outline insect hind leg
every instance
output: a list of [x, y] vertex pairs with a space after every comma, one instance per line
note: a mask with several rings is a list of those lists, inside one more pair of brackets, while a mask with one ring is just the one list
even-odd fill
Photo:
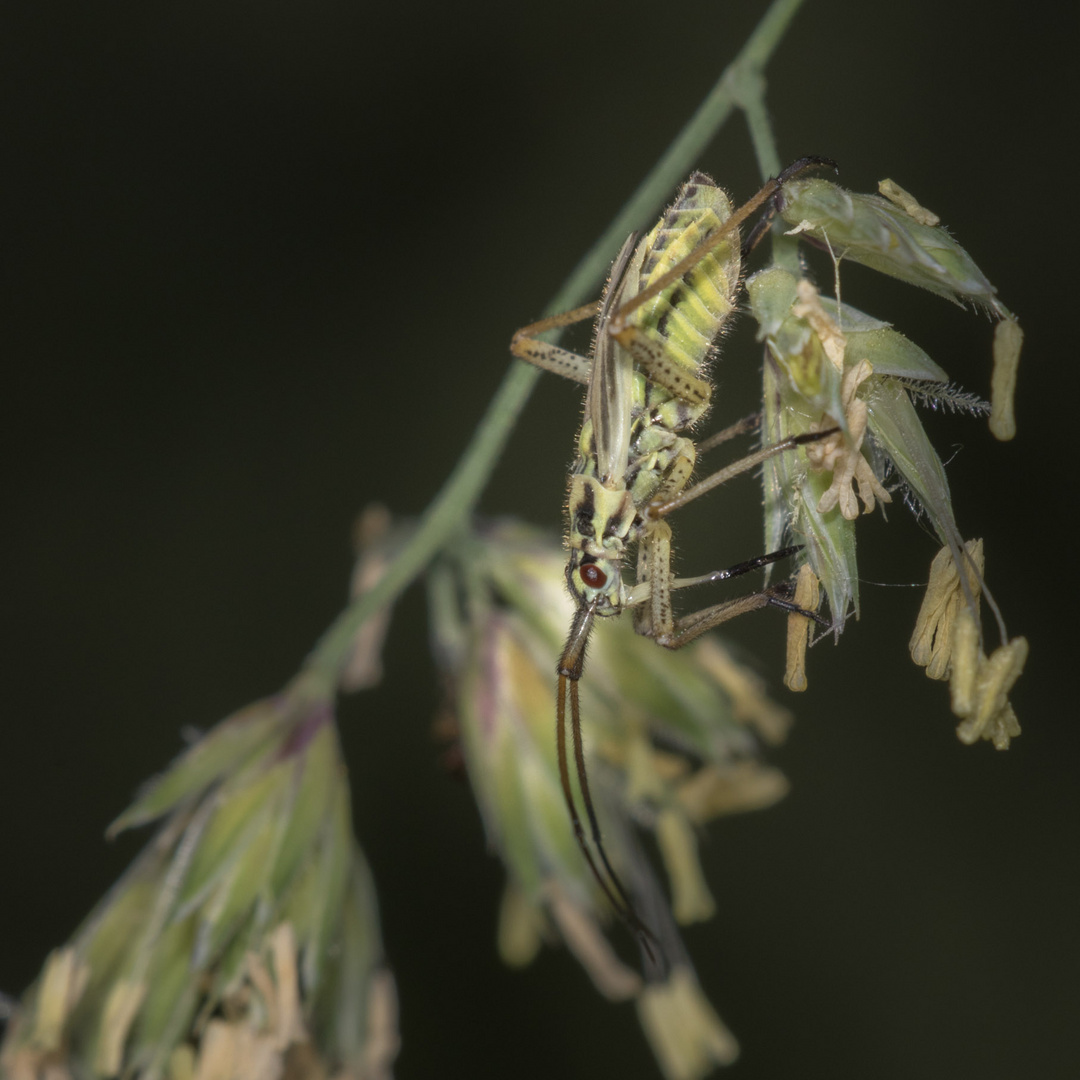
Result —
[[759, 220], [753, 226], [743, 241], [741, 248], [741, 257], [745, 260], [754, 250], [771, 228], [776, 217], [782, 208], [782, 197], [783, 185], [805, 170], [818, 167], [829, 167], [838, 172], [838, 164], [830, 158], [812, 155], [797, 160], [782, 170], [776, 180], [777, 189], [769, 199], [764, 212]]
[[597, 301], [569, 311], [540, 320], [518, 330], [513, 336], [510, 347], [513, 355], [547, 371], [587, 385], [590, 380], [592, 362], [590, 358], [560, 347], [552, 343], [539, 340], [539, 334], [559, 329], [594, 318], [599, 308]]

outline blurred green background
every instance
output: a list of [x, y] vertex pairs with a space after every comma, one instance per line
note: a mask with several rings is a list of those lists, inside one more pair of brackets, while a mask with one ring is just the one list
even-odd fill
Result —
[[[457, 457], [505, 367], [510, 333], [536, 316], [752, 30], [764, 2], [663, 8], [653, 3], [373, 4], [314, 1], [302, 4], [29, 4], [0, 16], [4, 195], [4, 712], [0, 775], [0, 990], [18, 993], [139, 849], [142, 836], [105, 844], [102, 833], [142, 781], [179, 752], [184, 727], [202, 727], [285, 681], [344, 600], [353, 516], [373, 499], [406, 516], [423, 510]], [[943, 217], [1027, 328], [1015, 444], [995, 444], [982, 422], [935, 416], [929, 424], [949, 467], [961, 530], [987, 539], [987, 574], [1013, 632], [1029, 636], [1033, 654], [1013, 699], [1025, 732], [1007, 754], [957, 743], [945, 691], [908, 662], [906, 644], [934, 545], [900, 503], [862, 529], [863, 619], [811, 653], [809, 694], [776, 694], [799, 713], [790, 743], [775, 755], [795, 787], [776, 809], [723, 822], [706, 844], [719, 918], [686, 934], [705, 988], [744, 1046], [735, 1079], [821, 1075], [836, 1079], [1075, 1077], [1080, 945], [1075, 848], [1078, 822], [1073, 555], [1075, 360], [1064, 333], [1075, 304], [1071, 159], [1078, 99], [1072, 35], [1030, 5], [880, 4], [817, 0], [803, 9], [770, 68], [770, 103], [783, 159], [816, 152], [839, 160], [845, 185], [863, 191], [890, 175]], [[505, 972], [493, 954], [500, 877], [466, 790], [442, 773], [428, 725], [437, 703], [419, 588], [401, 601], [389, 640], [384, 685], [345, 703], [340, 715], [354, 785], [356, 828], [379, 884], [387, 949], [399, 979], [404, 1043], [398, 1077], [656, 1075], [632, 1009], [605, 1004], [563, 952], [547, 952], [528, 974]], [[557, 530], [581, 395], [545, 378], [481, 504]], [[895, 323], [972, 390], [989, 391], [990, 321], [849, 266], [843, 298]], [[687, 511], [676, 532], [686, 572], [728, 565], [760, 551], [759, 496], [749, 480]], [[716, 367], [718, 422], [753, 409], [759, 359], [745, 318]], [[700, 163], [740, 198], [758, 184], [743, 123], [736, 118]], [[784, 620], [763, 614], [731, 626], [728, 635], [779, 688]]]

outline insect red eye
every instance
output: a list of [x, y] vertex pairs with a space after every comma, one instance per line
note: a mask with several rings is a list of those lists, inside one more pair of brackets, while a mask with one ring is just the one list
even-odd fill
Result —
[[579, 572], [584, 583], [591, 588], [601, 588], [607, 583], [607, 576], [596, 564], [586, 564], [581, 567]]

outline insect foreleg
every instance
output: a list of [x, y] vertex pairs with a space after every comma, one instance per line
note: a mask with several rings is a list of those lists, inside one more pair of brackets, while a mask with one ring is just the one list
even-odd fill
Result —
[[[638, 585], [630, 594], [630, 602], [639, 604], [634, 608], [634, 624], [637, 633], [655, 639], [671, 633], [673, 628], [673, 613], [671, 605], [671, 528], [662, 519], [649, 522], [639, 544], [638, 555]], [[647, 594], [640, 603], [636, 598], [639, 589]]]

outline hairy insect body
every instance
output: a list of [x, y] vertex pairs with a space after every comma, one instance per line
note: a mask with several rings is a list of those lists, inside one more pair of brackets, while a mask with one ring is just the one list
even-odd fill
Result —
[[[634, 904], [606, 854], [587, 779], [579, 684], [584, 672], [586, 648], [595, 619], [633, 610], [635, 630], [667, 648], [678, 649], [730, 618], [771, 605], [815, 617], [792, 604], [784, 586], [775, 586], [675, 618], [671, 593], [682, 588], [731, 578], [788, 557], [798, 549], [788, 548], [692, 579], [672, 577], [669, 514], [770, 457], [807, 441], [806, 435], [760, 449], [690, 485], [698, 452], [688, 432], [709, 408], [712, 390], [706, 371], [711, 347], [732, 312], [741, 269], [740, 225], [777, 195], [785, 181], [818, 159], [803, 159], [734, 211], [726, 196], [705, 174], [694, 173], [655, 227], [640, 241], [632, 235], [618, 253], [602, 301], [532, 323], [515, 333], [510, 348], [521, 359], [587, 386], [586, 406], [568, 496], [567, 581], [577, 607], [557, 666], [556, 745], [561, 783], [577, 843], [600, 889], [650, 956], [657, 939], [634, 911]], [[542, 339], [543, 334], [596, 317], [593, 351], [585, 357]], [[712, 446], [755, 429], [756, 423], [739, 422], [709, 439]], [[636, 581], [623, 581], [623, 563], [636, 548]], [[588, 842], [572, 782], [571, 760], [592, 840]], [[749, 237], [761, 236], [776, 208], [773, 201]]]
[[694, 443], [680, 432], [692, 427], [708, 409], [712, 390], [705, 373], [710, 349], [733, 308], [740, 268], [738, 231], [632, 313], [628, 325], [617, 332], [611, 316], [706, 242], [731, 214], [729, 199], [706, 175], [695, 173], [654, 228], [635, 246], [631, 237], [616, 260], [598, 319], [585, 419], [578, 438], [578, 460], [570, 482], [568, 505], [568, 586], [579, 604], [591, 605], [596, 616], [618, 615], [629, 601], [620, 570], [628, 547], [641, 538], [651, 505], [661, 505], [685, 489], [695, 466]]

